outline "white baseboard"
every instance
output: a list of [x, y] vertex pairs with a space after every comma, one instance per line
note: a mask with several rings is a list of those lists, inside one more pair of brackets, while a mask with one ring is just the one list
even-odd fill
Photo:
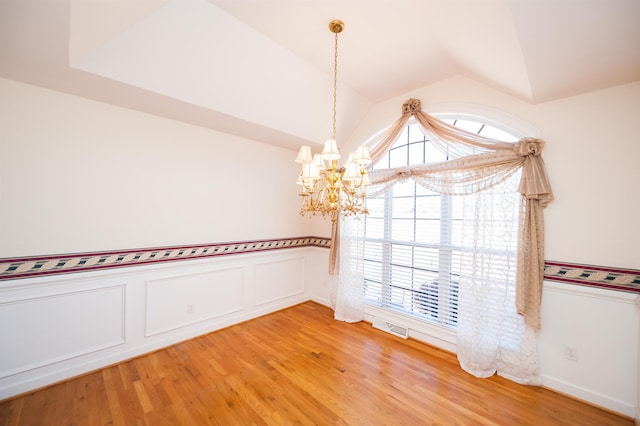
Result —
[[576, 386], [570, 383], [547, 376], [542, 375], [542, 386], [573, 398], [581, 400], [593, 405], [627, 416], [631, 418], [636, 418], [637, 423], [640, 409], [633, 404], [611, 398], [591, 390]]
[[313, 296], [312, 296], [310, 300], [321, 305], [325, 306], [330, 308], [331, 306], [330, 302], [328, 298]]

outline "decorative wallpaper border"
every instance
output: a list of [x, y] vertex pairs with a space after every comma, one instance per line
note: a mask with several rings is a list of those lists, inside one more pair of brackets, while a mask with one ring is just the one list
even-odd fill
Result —
[[[312, 246], [330, 248], [331, 239], [319, 237], [293, 238], [209, 244], [205, 245], [164, 247], [102, 252], [95, 252], [14, 258], [0, 258], [0, 281], [42, 276], [135, 266], [150, 264], [255, 252]], [[546, 280], [636, 293], [640, 294], [640, 270], [627, 269], [550, 261], [545, 261], [544, 278]]]
[[582, 285], [587, 286], [604, 288], [635, 293], [640, 293], [640, 270], [626, 269], [608, 267], [550, 261], [545, 261], [544, 276], [545, 280]]
[[156, 263], [197, 259], [227, 255], [312, 246], [323, 247], [330, 247], [330, 239], [317, 237], [303, 237], [282, 239], [221, 243], [204, 245], [163, 247], [117, 251], [81, 253], [17, 258], [0, 258], [0, 281], [49, 275], [83, 272], [113, 268], [136, 266]]

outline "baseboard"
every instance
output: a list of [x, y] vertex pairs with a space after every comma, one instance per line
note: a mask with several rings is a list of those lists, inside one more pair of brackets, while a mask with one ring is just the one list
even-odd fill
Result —
[[331, 308], [331, 306], [330, 301], [326, 298], [314, 296], [313, 296], [308, 300], [312, 300], [311, 301], [327, 307]]
[[633, 404], [618, 400], [609, 397], [585, 388], [579, 387], [569, 383], [547, 376], [541, 375], [542, 386], [553, 391], [584, 402], [597, 407], [629, 417], [631, 419], [635, 419], [637, 425], [640, 420], [640, 416], [639, 408]]

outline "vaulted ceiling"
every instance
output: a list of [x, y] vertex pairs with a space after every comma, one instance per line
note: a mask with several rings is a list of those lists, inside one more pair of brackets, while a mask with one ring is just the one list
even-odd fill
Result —
[[533, 104], [640, 80], [640, 0], [126, 0], [0, 0], [0, 76], [96, 100], [207, 127], [292, 149], [304, 143], [321, 143], [331, 132], [333, 37], [327, 26], [332, 19], [343, 19], [346, 28], [339, 36], [338, 80], [338, 137], [346, 138], [372, 105], [456, 75], [463, 75]]

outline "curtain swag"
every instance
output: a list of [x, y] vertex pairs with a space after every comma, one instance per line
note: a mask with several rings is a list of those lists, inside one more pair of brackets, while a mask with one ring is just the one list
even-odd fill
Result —
[[[403, 103], [401, 117], [376, 139], [369, 142], [373, 165], [380, 160], [392, 146], [412, 116], [437, 148], [456, 154], [456, 159], [442, 162], [405, 167], [369, 171], [371, 183], [367, 188], [367, 195], [374, 196], [383, 193], [395, 183], [411, 179], [431, 191], [451, 195], [471, 194], [488, 189], [502, 182], [522, 168], [519, 191], [523, 199], [520, 215], [520, 225], [516, 279], [516, 305], [519, 314], [523, 315], [526, 324], [535, 329], [540, 329], [540, 308], [544, 262], [544, 232], [543, 209], [554, 199], [541, 153], [545, 143], [542, 139], [527, 137], [515, 143], [496, 140], [465, 131], [427, 114], [421, 110], [421, 100], [411, 98]], [[335, 225], [332, 234], [333, 242], [330, 257], [330, 272], [335, 273], [337, 261], [338, 231]]]

